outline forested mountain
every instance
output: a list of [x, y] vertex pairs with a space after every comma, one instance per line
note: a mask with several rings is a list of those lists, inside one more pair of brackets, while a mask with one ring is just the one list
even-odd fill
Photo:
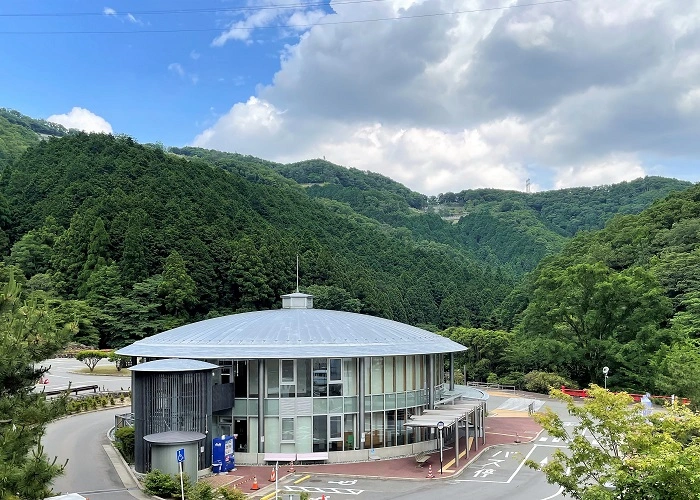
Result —
[[[658, 201], [640, 214], [616, 216], [602, 231], [580, 233], [567, 244], [561, 253], [545, 259], [501, 307], [508, 318], [503, 324], [510, 332], [482, 332], [480, 337], [470, 329], [451, 329], [448, 334], [472, 342], [486, 360], [479, 366], [475, 359], [471, 365], [473, 370], [486, 370], [495, 377], [515, 379], [532, 370], [555, 372], [583, 385], [593, 382], [603, 384], [603, 365], [610, 368], [608, 386], [640, 392], [648, 391], [686, 396], [700, 403], [700, 190], [700, 184]], [[494, 344], [501, 348], [496, 352], [491, 348]]]
[[[407, 228], [415, 239], [444, 243], [467, 251], [480, 261], [521, 274], [533, 270], [543, 257], [560, 251], [567, 240], [579, 231], [599, 229], [616, 214], [638, 213], [657, 199], [691, 186], [689, 182], [657, 177], [650, 177], [608, 186], [575, 188], [534, 193], [489, 189], [468, 190], [431, 197], [417, 193], [382, 175], [339, 166], [319, 159], [284, 165], [244, 155], [188, 147], [169, 149], [174, 153], [203, 159], [224, 169], [242, 175], [255, 182], [284, 183], [274, 172], [303, 186], [309, 196], [344, 203], [354, 211], [396, 228]], [[454, 225], [442, 215], [455, 213], [460, 216]]]
[[155, 147], [141, 146], [128, 138], [79, 133], [38, 143], [3, 171], [0, 190], [7, 203], [1, 223], [11, 245], [6, 263], [21, 269], [30, 290], [41, 290], [52, 296], [79, 301], [71, 305], [90, 316], [80, 336], [99, 335], [100, 345], [120, 345], [149, 334], [200, 318], [237, 311], [280, 307], [279, 295], [293, 291], [296, 253], [301, 259], [301, 283], [316, 296], [319, 307], [330, 306], [438, 328], [459, 324], [483, 325], [491, 321], [491, 313], [514, 285], [506, 273], [477, 264], [459, 249], [437, 243], [415, 241], [410, 235], [353, 212], [345, 204], [310, 198], [303, 189], [276, 182], [256, 182], [196, 159], [184, 159]]
[[69, 131], [60, 125], [42, 120], [37, 120], [24, 115], [14, 110], [4, 108], [0, 108], [0, 171], [14, 159], [18, 157], [30, 146], [39, 142], [42, 137], [50, 136], [54, 136], [58, 137], [66, 135]]
[[638, 214], [658, 199], [691, 186], [690, 182], [658, 177], [647, 177], [628, 182], [605, 186], [572, 188], [531, 193], [490, 189], [466, 190], [456, 194], [448, 193], [438, 196], [434, 201], [439, 206], [463, 206], [463, 214], [456, 226], [459, 241], [486, 262], [508, 266], [518, 273], [530, 271], [545, 257], [561, 250], [567, 240], [578, 232], [600, 229], [616, 214]]

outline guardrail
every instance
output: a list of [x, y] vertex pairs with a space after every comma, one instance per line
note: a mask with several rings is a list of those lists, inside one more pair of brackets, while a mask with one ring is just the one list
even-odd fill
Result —
[[468, 386], [480, 388], [492, 389], [516, 391], [516, 385], [506, 385], [494, 383], [490, 383], [471, 381], [469, 381], [465, 384]]
[[59, 389], [48, 391], [43, 391], [41, 392], [47, 396], [50, 396], [63, 394], [67, 392], [70, 393], [74, 393], [77, 395], [78, 392], [82, 392], [92, 390], [95, 394], [100, 387], [97, 385], [88, 385], [86, 386], [72, 387], [63, 389]]
[[[588, 391], [585, 389], [571, 389], [561, 386], [561, 391], [566, 394], [575, 397], [583, 398], [588, 397]], [[668, 402], [679, 401], [684, 405], [690, 404], [689, 398], [680, 398], [673, 396], [661, 396], [651, 395], [649, 399], [660, 399], [664, 400]], [[645, 394], [640, 394], [628, 393], [629, 396], [632, 397], [633, 401], [639, 403], [644, 395]]]

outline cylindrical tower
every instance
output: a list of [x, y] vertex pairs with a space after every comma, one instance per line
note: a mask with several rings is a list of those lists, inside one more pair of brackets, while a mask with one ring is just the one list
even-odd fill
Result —
[[212, 418], [212, 403], [213, 371], [219, 366], [206, 362], [184, 359], [162, 359], [135, 365], [131, 368], [132, 376], [132, 411], [134, 415], [135, 433], [135, 468], [137, 472], [147, 472], [151, 470], [150, 455], [150, 444], [144, 440], [144, 436], [163, 432], [182, 431], [198, 432], [207, 436], [202, 444], [203, 450], [199, 453], [198, 462], [199, 470], [211, 466], [211, 440], [209, 434]]

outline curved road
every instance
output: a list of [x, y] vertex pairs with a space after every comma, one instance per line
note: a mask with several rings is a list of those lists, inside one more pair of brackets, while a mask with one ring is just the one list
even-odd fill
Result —
[[69, 459], [65, 474], [54, 481], [53, 490], [58, 493], [80, 493], [94, 500], [133, 500], [134, 496], [130, 494], [117, 473], [103, 446], [110, 445], [106, 433], [114, 424], [114, 415], [130, 412], [130, 406], [76, 415], [61, 419], [48, 425], [43, 441], [46, 455], [51, 458], [57, 456], [59, 464]]

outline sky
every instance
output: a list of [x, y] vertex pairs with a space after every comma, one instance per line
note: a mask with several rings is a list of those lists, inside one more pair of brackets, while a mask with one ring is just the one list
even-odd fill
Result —
[[316, 158], [385, 175], [416, 191], [430, 195], [482, 187], [524, 190], [529, 178], [532, 191], [616, 183], [653, 174], [700, 182], [700, 0], [214, 0], [188, 1], [122, 0], [1, 0], [0, 15], [0, 106], [83, 130], [129, 135], [141, 142], [160, 142], [167, 146], [196, 146], [246, 154], [284, 163]]

